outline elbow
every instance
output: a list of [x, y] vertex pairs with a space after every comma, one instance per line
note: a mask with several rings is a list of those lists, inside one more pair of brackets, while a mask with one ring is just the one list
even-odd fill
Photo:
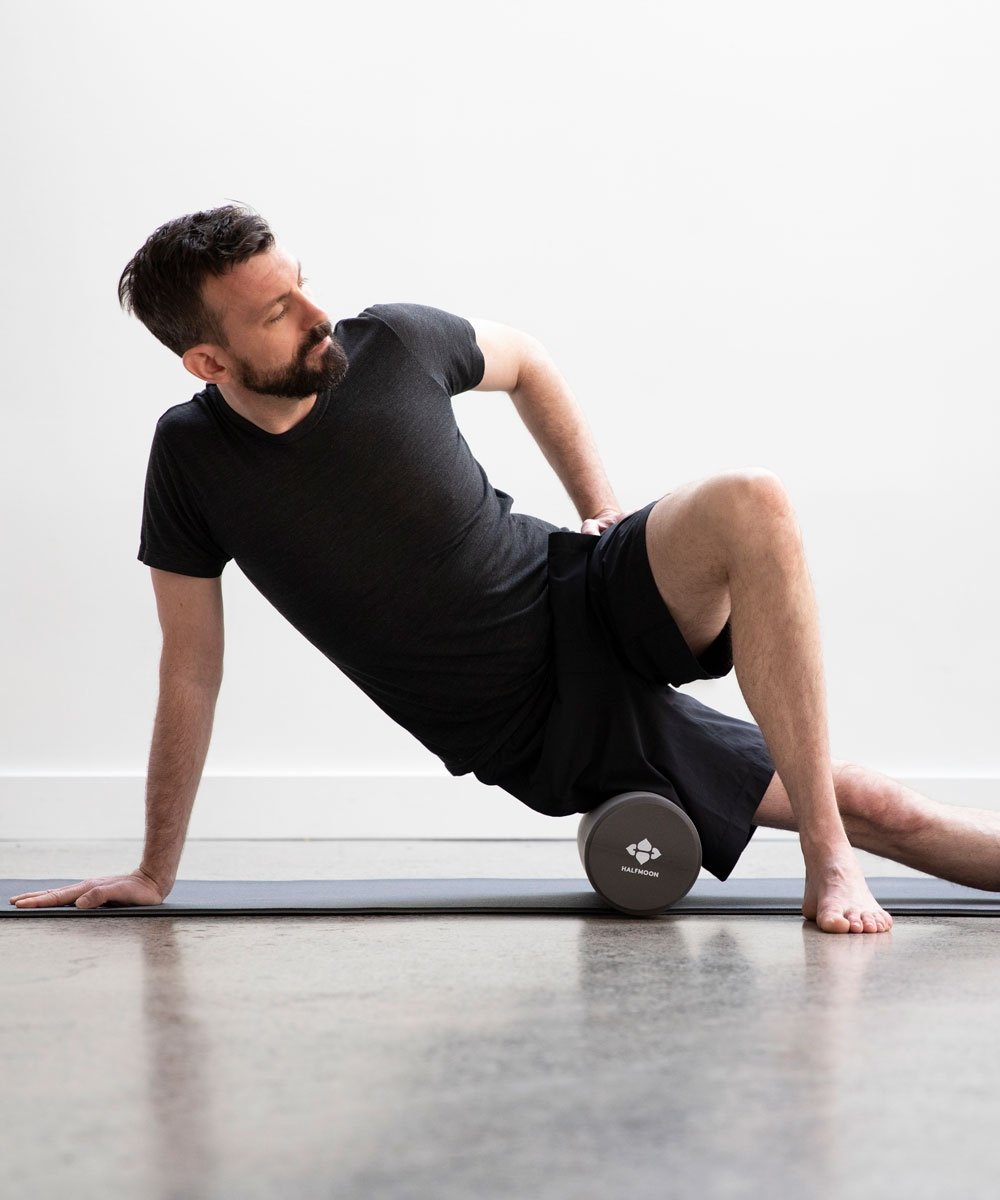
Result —
[[530, 335], [525, 334], [518, 365], [516, 380], [510, 393], [512, 397], [520, 390], [530, 388], [540, 380], [550, 375], [555, 370], [552, 358], [541, 342]]
[[189, 647], [179, 649], [165, 643], [161, 654], [159, 671], [161, 688], [195, 689], [216, 698], [221, 688], [223, 676], [223, 656], [221, 648], [202, 653], [195, 652]]

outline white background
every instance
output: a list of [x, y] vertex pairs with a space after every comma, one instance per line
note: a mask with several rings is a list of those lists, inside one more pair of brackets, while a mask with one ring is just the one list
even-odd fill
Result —
[[[623, 507], [634, 509], [685, 481], [737, 466], [764, 465], [780, 474], [796, 505], [818, 596], [826, 657], [832, 753], [902, 776], [998, 776], [996, 576], [997, 345], [1000, 265], [1000, 11], [986, 3], [544, 3], [218, 3], [13, 5], [0, 8], [3, 413], [0, 776], [141, 776], [155, 704], [159, 634], [147, 569], [136, 561], [145, 460], [157, 416], [198, 389], [178, 360], [116, 306], [119, 271], [155, 226], [179, 214], [237, 199], [257, 207], [302, 265], [333, 321], [376, 302], [413, 301], [510, 323], [546, 343], [588, 416]], [[206, 773], [221, 776], [440, 775], [442, 793], [459, 782], [292, 630], [230, 565], [224, 574], [228, 666]], [[578, 528], [573, 507], [503, 393], [468, 393], [454, 401], [461, 427], [494, 484], [515, 496], [515, 509]], [[748, 717], [734, 676], [687, 689], [712, 706]]]

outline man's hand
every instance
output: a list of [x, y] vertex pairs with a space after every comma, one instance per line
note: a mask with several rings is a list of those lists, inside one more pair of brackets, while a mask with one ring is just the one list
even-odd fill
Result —
[[19, 908], [28, 908], [58, 906], [74, 904], [79, 908], [95, 908], [106, 904], [124, 906], [157, 905], [162, 903], [168, 889], [163, 889], [159, 883], [139, 868], [131, 874], [88, 879], [76, 884], [41, 892], [31, 892], [10, 897], [10, 903]]
[[584, 521], [581, 530], [582, 534], [592, 534], [598, 536], [604, 531], [616, 524], [626, 516], [632, 513], [624, 513], [612, 508], [607, 508]]

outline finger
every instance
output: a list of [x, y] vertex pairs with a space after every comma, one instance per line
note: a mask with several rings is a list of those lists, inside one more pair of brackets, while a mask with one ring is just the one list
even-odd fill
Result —
[[89, 882], [82, 880], [79, 884], [67, 885], [60, 888], [47, 889], [22, 893], [10, 897], [11, 901], [30, 897], [36, 897], [47, 896], [53, 894], [62, 894], [76, 888], [81, 887], [85, 888], [90, 886]]
[[11, 901], [14, 906], [20, 908], [30, 908], [46, 906], [55, 903], [43, 893], [32, 893]]
[[21, 908], [58, 906], [71, 903], [81, 892], [77, 890], [79, 885], [58, 889], [50, 889], [46, 891], [23, 894], [23, 898], [16, 901], [15, 906]]

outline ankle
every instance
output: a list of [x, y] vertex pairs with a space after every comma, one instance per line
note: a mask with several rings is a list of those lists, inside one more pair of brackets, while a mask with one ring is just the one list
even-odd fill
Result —
[[827, 831], [823, 833], [812, 832], [800, 834], [800, 845], [807, 869], [824, 870], [831, 868], [856, 866], [856, 859], [853, 852], [853, 848], [842, 828], [840, 831]]

